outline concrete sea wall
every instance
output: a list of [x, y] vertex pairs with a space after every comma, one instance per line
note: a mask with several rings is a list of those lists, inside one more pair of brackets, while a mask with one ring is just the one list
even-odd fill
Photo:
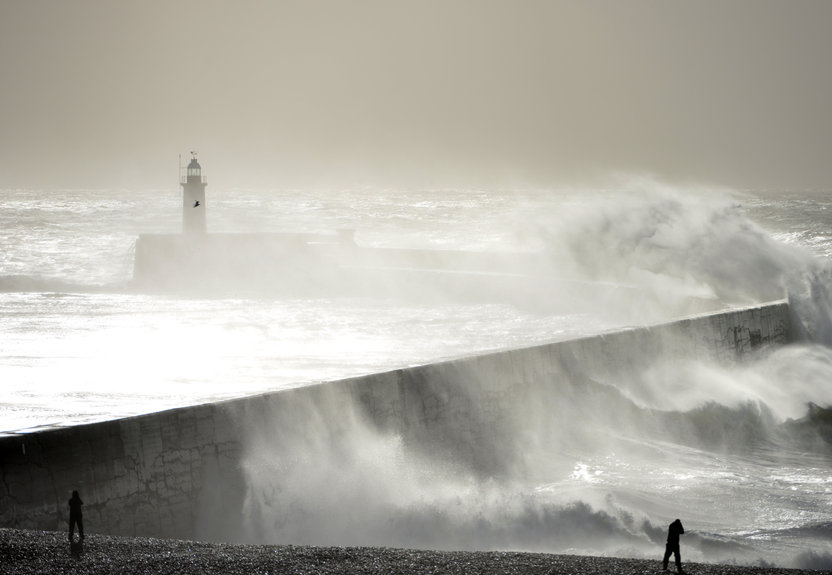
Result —
[[[497, 253], [362, 247], [355, 244], [349, 234], [143, 234], [136, 240], [132, 286], [136, 289], [146, 291], [180, 291], [192, 294], [218, 293], [245, 294], [258, 293], [307, 296], [312, 295], [359, 295], [373, 297], [420, 299], [431, 298], [493, 301], [524, 302], [554, 288], [564, 291], [569, 284], [541, 285], [548, 280], [535, 274], [535, 270], [546, 269], [541, 255], [524, 253]], [[583, 283], [580, 288], [584, 293], [593, 286]]]
[[85, 524], [90, 531], [114, 534], [234, 540], [246, 507], [254, 504], [246, 487], [252, 472], [246, 466], [253, 452], [273, 454], [271, 472], [280, 473], [280, 461], [333, 449], [364, 432], [398, 437], [409, 449], [462, 462], [486, 474], [499, 474], [503, 466], [510, 465], [517, 446], [507, 443], [505, 430], [518, 415], [545, 421], [570, 408], [559, 381], [571, 380], [571, 394], [586, 381], [605, 382], [630, 379], [637, 385], [638, 375], [659, 357], [706, 359], [721, 362], [740, 360], [759, 349], [790, 342], [790, 309], [784, 300], [759, 306], [695, 317], [660, 325], [468, 357], [212, 404], [200, 405], [96, 424], [0, 437], [0, 527], [65, 530], [68, 517], [67, 501], [73, 489], [78, 489], [85, 502]]

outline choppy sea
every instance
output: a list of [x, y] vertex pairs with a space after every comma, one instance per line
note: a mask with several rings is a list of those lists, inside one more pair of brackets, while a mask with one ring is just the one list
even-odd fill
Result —
[[[657, 393], [638, 401], [649, 417], [676, 414], [719, 435], [742, 417], [754, 422], [753, 434], [773, 438], [788, 420], [805, 417], [808, 402], [832, 406], [832, 326], [828, 293], [832, 247], [832, 193], [819, 191], [737, 191], [671, 186], [650, 181], [632, 181], [604, 189], [518, 190], [493, 191], [438, 189], [211, 190], [206, 200], [209, 232], [327, 232], [350, 229], [360, 245], [489, 251], [541, 251], [549, 258], [552, 273], [574, 280], [621, 287], [639, 298], [595, 301], [589, 295], [542, 310], [503, 303], [355, 298], [190, 297], [181, 293], [144, 293], [131, 288], [134, 247], [139, 233], [175, 233], [181, 230], [181, 198], [179, 190], [0, 190], [0, 432], [91, 422], [395, 368], [480, 352], [592, 334], [625, 326], [658, 323], [700, 311], [703, 300], [713, 310], [790, 297], [810, 338], [740, 366], [684, 365], [673, 376], [680, 393], [662, 394], [660, 376], [644, 374]], [[723, 442], [718, 449], [698, 441], [634, 436], [611, 443], [594, 440], [618, 432], [595, 427], [581, 431], [582, 442], [558, 451], [531, 477], [517, 477], [509, 484], [446, 478], [429, 483], [392, 472], [373, 477], [408, 487], [394, 507], [351, 509], [349, 481], [330, 483], [296, 501], [294, 522], [272, 522], [260, 537], [275, 542], [540, 550], [651, 556], [671, 519], [681, 517], [688, 531], [682, 542], [684, 559], [832, 568], [832, 453], [824, 443], [797, 450], [792, 444]], [[332, 520], [361, 512], [365, 527]], [[322, 499], [342, 508], [319, 514]]]

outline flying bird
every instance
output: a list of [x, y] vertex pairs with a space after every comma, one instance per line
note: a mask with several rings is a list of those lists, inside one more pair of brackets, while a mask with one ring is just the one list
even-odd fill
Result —
[[193, 205], [194, 208], [198, 207], [200, 204], [201, 203], [197, 200], [196, 200]]

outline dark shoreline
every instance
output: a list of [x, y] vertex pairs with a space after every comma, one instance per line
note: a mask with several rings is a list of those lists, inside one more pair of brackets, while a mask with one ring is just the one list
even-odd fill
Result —
[[[0, 528], [0, 574], [31, 574], [70, 573], [81, 575], [138, 574], [247, 574], [363, 574], [386, 575], [404, 574], [527, 575], [625, 575], [661, 573], [660, 548], [655, 560], [511, 552], [438, 551], [361, 547], [328, 547], [247, 545], [99, 535], [89, 535], [79, 556], [72, 556], [65, 532], [34, 531]], [[691, 563], [684, 566], [690, 575], [809, 575], [817, 575], [821, 571]]]

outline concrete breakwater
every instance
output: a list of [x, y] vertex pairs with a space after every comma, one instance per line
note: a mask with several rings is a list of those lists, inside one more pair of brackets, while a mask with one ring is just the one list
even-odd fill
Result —
[[[355, 244], [349, 232], [338, 234], [143, 234], [136, 240], [133, 281], [134, 288], [145, 290], [183, 290], [191, 292], [259, 292], [291, 294], [365, 294], [389, 297], [394, 295], [434, 293], [446, 297], [506, 298], [515, 292], [529, 298], [529, 284], [536, 286], [542, 279], [530, 283], [529, 278], [546, 265], [542, 254], [526, 253], [498, 253], [361, 247]], [[415, 282], [419, 289], [406, 289]]]
[[[89, 530], [101, 533], [224, 540], [244, 540], [246, 519], [262, 502], [249, 487], [256, 473], [280, 474], [300, 459], [320, 453], [345, 453], [340, 447], [368, 435], [397, 438], [409, 454], [462, 465], [485, 475], [499, 475], [505, 466], [518, 465], [516, 435], [506, 431], [519, 417], [538, 420], [542, 426], [569, 407], [562, 382], [570, 381], [569, 394], [592, 382], [630, 380], [636, 386], [639, 375], [659, 357], [708, 359], [719, 362], [736, 361], [759, 349], [791, 341], [791, 313], [785, 300], [758, 306], [693, 317], [665, 324], [467, 357], [267, 394], [76, 427], [0, 437], [0, 526], [39, 529], [65, 529], [67, 522], [67, 498], [77, 488], [85, 501], [85, 522]], [[269, 465], [253, 468], [252, 460], [268, 452]], [[286, 496], [286, 491], [270, 495], [276, 500]]]

